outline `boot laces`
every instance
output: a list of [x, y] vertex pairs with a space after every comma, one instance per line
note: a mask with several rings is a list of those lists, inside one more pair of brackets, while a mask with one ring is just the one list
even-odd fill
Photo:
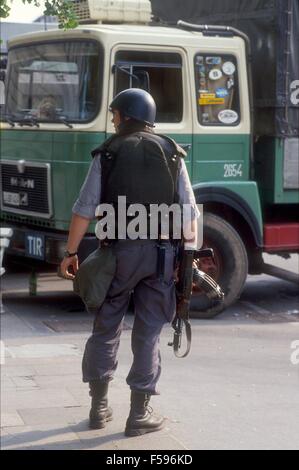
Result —
[[153, 409], [149, 404], [146, 408], [147, 412], [150, 414], [154, 413], [153, 412]]
[[147, 411], [150, 415], [151, 414], [153, 413], [153, 409], [149, 404], [149, 399], [147, 399], [144, 404], [145, 406], [146, 413]]

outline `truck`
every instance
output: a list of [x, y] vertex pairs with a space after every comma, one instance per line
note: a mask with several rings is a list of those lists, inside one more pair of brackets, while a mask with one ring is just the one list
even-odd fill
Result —
[[[248, 275], [266, 273], [297, 282], [297, 276], [264, 263], [263, 253], [275, 254], [286, 258], [299, 251], [299, 151], [299, 73], [298, 54], [299, 15], [298, 0], [225, 1], [167, 0], [162, 2], [155, 0], [106, 1], [75, 0], [73, 5], [81, 24], [73, 30], [61, 30], [23, 35], [9, 42], [6, 81], [6, 103], [1, 122], [1, 221], [14, 231], [8, 252], [30, 260], [37, 259], [59, 265], [65, 246], [72, 207], [90, 164], [90, 152], [114, 132], [108, 105], [118, 92], [133, 86], [149, 90], [158, 105], [155, 131], [175, 139], [187, 152], [186, 162], [197, 203], [203, 205], [203, 225], [204, 247], [213, 248], [214, 257], [200, 258], [198, 267], [212, 276], [225, 292], [224, 303], [211, 306], [203, 291], [193, 291], [191, 308], [193, 317], [212, 318], [239, 298]], [[80, 246], [79, 254], [82, 259], [98, 245], [93, 223]]]

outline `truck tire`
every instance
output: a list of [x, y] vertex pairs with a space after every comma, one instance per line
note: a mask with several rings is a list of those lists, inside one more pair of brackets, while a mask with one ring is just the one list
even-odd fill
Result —
[[211, 213], [205, 213], [203, 223], [204, 247], [214, 248], [215, 262], [209, 259], [207, 264], [203, 261], [199, 260], [199, 269], [208, 273], [222, 288], [225, 294], [224, 301], [213, 306], [203, 292], [199, 292], [193, 291], [191, 302], [190, 314], [191, 318], [210, 319], [214, 317], [238, 299], [242, 291], [248, 272], [248, 259], [246, 250], [242, 240], [234, 228], [228, 223], [220, 217]]

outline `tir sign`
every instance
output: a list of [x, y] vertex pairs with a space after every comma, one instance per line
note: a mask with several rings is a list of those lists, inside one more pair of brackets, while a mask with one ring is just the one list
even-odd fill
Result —
[[45, 242], [44, 235], [35, 233], [27, 233], [25, 236], [26, 255], [30, 257], [39, 259], [43, 260], [44, 259], [45, 247]]

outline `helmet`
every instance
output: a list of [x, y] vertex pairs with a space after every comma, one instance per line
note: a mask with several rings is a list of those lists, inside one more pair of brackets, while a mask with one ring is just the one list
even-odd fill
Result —
[[156, 105], [154, 100], [150, 94], [144, 90], [137, 88], [131, 88], [122, 91], [115, 96], [109, 107], [110, 110], [117, 110], [123, 115], [149, 125], [153, 127], [154, 125], [156, 114]]

